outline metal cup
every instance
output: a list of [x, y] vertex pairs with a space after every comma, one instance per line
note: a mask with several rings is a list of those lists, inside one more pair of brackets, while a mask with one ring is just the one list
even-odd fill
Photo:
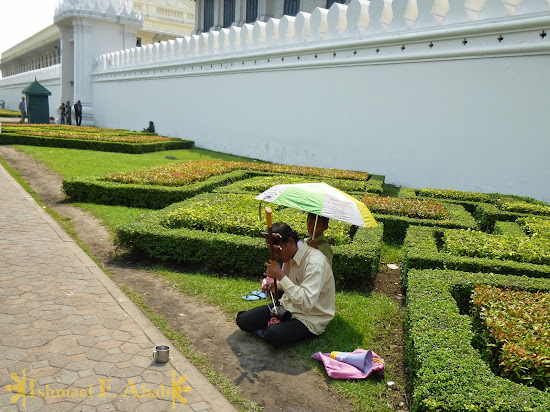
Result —
[[160, 363], [165, 363], [169, 361], [169, 346], [165, 345], [159, 345], [157, 346], [156, 346], [152, 356], [153, 361]]

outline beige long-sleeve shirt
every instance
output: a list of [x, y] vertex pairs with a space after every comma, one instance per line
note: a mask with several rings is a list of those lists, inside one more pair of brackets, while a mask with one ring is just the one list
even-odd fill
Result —
[[313, 334], [320, 335], [335, 315], [335, 284], [332, 270], [325, 255], [318, 250], [304, 244], [296, 253], [290, 261], [290, 270], [289, 275], [282, 278], [278, 283], [285, 292], [281, 300], [282, 307], [291, 312], [293, 317], [301, 321]]

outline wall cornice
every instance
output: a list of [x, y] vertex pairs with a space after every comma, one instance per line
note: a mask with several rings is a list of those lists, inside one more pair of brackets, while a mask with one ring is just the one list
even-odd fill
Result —
[[2, 63], [6, 63], [13, 59], [40, 48], [44, 46], [44, 44], [51, 43], [58, 41], [60, 36], [58, 27], [54, 25], [51, 25], [40, 31], [26, 40], [7, 50], [1, 55]]
[[143, 25], [143, 17], [134, 11], [132, 2], [121, 0], [63, 0], [56, 9], [54, 15], [54, 22], [58, 25], [62, 25], [67, 21], [73, 18], [79, 17], [81, 18], [100, 19], [104, 21], [111, 21], [123, 24], [130, 24]]
[[[550, 27], [550, 13], [539, 13], [527, 16], [506, 17], [496, 20], [435, 26], [397, 32], [381, 31], [377, 33], [369, 33], [365, 30], [357, 37], [341, 37], [296, 43], [288, 42], [283, 46], [271, 45], [259, 36], [270, 24], [256, 22], [252, 30], [239, 28], [217, 32], [212, 32], [168, 42], [163, 42], [143, 48], [135, 48], [101, 56], [96, 59], [96, 67], [93, 74], [95, 81], [121, 80], [138, 77], [192, 76], [272, 70], [297, 70], [321, 67], [339, 67], [356, 65], [393, 64], [428, 61], [550, 54], [550, 39], [544, 28]], [[298, 34], [304, 31], [294, 30]]]

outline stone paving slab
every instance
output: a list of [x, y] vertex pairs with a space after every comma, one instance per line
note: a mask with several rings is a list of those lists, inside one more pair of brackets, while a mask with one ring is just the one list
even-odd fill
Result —
[[162, 334], [60, 227], [17, 183], [0, 165], [0, 411], [194, 411], [232, 411], [236, 410], [178, 350], [171, 346], [169, 363], [160, 364], [152, 361], [151, 356], [155, 344], [170, 344]]

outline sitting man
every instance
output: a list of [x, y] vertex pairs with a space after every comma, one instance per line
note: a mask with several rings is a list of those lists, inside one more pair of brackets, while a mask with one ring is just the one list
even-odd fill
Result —
[[149, 121], [149, 126], [146, 128], [142, 130], [142, 132], [151, 133], [155, 133], [155, 130], [153, 121]]
[[[304, 244], [298, 249], [298, 235], [285, 223], [275, 223], [273, 227], [274, 257], [291, 267], [287, 276], [278, 263], [265, 263], [266, 269], [265, 275], [277, 280], [278, 288], [284, 291], [281, 301], [281, 306], [287, 311], [291, 312], [292, 319], [269, 325], [272, 315], [269, 307], [264, 305], [238, 313], [236, 321], [240, 329], [246, 332], [253, 333], [261, 330], [264, 340], [275, 346], [279, 346], [292, 343], [302, 339], [322, 334], [329, 322], [333, 319], [335, 312], [335, 285], [332, 270], [323, 252]], [[264, 291], [268, 290], [273, 291], [275, 286], [271, 282], [262, 287]]]

